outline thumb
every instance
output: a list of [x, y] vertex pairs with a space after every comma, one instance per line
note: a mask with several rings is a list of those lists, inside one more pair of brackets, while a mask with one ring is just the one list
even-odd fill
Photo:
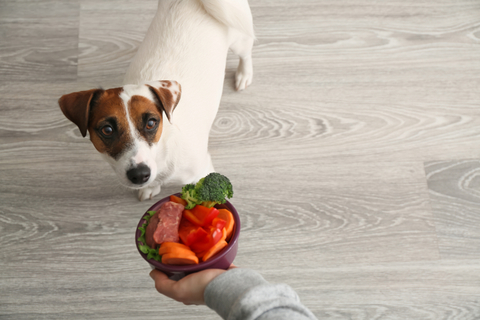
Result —
[[159, 271], [160, 270], [154, 269], [149, 274], [150, 276], [154, 281], [168, 279], [168, 278], [164, 273]]

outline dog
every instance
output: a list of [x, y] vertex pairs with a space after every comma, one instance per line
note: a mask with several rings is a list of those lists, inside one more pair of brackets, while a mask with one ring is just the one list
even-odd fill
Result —
[[208, 147], [209, 133], [219, 107], [223, 88], [228, 50], [239, 56], [239, 63], [235, 77], [235, 88], [241, 91], [251, 84], [253, 75], [252, 49], [255, 38], [251, 11], [247, 0], [159, 0], [157, 11], [143, 41], [125, 74], [123, 86], [106, 90], [94, 89], [66, 94], [59, 99], [59, 105], [64, 115], [78, 127], [83, 137], [89, 133], [90, 140], [106, 161], [112, 166], [122, 185], [138, 190], [139, 201], [150, 199], [160, 193], [162, 185], [194, 183], [214, 170]]

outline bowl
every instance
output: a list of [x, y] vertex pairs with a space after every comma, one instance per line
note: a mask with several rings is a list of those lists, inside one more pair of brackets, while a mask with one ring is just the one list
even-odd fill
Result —
[[[137, 226], [135, 234], [135, 241], [137, 249], [141, 256], [150, 264], [152, 268], [158, 269], [166, 274], [170, 277], [179, 278], [189, 274], [207, 269], [228, 269], [234, 260], [236, 256], [238, 248], [238, 242], [240, 231], [240, 219], [236, 210], [229, 201], [219, 206], [220, 207], [228, 209], [233, 215], [235, 223], [233, 233], [227, 246], [210, 259], [204, 262], [200, 262], [194, 265], [167, 265], [152, 259], [147, 259], [147, 255], [140, 251], [139, 246], [141, 242], [137, 240], [140, 236], [141, 232], [138, 228], [142, 226], [145, 222], [145, 218], [148, 214], [147, 211], [157, 211], [162, 205], [164, 203], [170, 200], [169, 197], [165, 197], [157, 202], [144, 213]], [[180, 196], [179, 193], [174, 195]]]

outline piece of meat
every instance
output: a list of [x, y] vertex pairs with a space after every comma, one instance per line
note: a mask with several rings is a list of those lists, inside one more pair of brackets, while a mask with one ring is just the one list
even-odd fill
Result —
[[157, 244], [155, 242], [153, 238], [153, 235], [157, 227], [159, 220], [159, 216], [160, 210], [158, 210], [150, 219], [145, 231], [145, 237], [146, 243], [148, 246], [152, 248], [156, 248]]
[[153, 236], [155, 242], [158, 244], [169, 241], [170, 242], [179, 242], [179, 235], [178, 230], [184, 208], [184, 206], [180, 204], [170, 201], [163, 204], [159, 211], [159, 221], [156, 229]]
[[151, 248], [155, 248], [159, 244], [166, 242], [179, 242], [179, 237], [178, 230], [184, 208], [183, 205], [170, 201], [164, 203], [156, 213], [151, 218], [146, 230], [145, 238], [147, 243]]

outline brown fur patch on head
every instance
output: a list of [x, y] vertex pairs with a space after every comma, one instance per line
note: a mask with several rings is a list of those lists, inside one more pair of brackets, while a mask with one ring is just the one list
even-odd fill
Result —
[[161, 80], [163, 81], [152, 82], [149, 84], [147, 84], [154, 96], [159, 109], [164, 111], [167, 118], [171, 123], [172, 120], [172, 115], [174, 110], [177, 106], [180, 100], [181, 94], [181, 86], [177, 81]]
[[[143, 96], [135, 95], [130, 98], [128, 109], [130, 117], [134, 125], [138, 132], [145, 140], [150, 145], [158, 142], [161, 136], [163, 127], [162, 112], [155, 103]], [[156, 125], [151, 126], [152, 122]]]
[[[119, 96], [123, 88], [113, 88], [103, 92], [91, 107], [88, 124], [88, 129], [90, 134], [90, 138], [94, 146], [99, 152], [108, 154], [114, 158], [118, 158], [131, 141], [131, 134], [123, 101]], [[111, 127], [111, 134], [104, 134], [109, 131], [107, 127]]]
[[95, 104], [96, 99], [105, 91], [101, 89], [93, 89], [91, 90], [75, 92], [68, 94], [62, 96], [58, 101], [60, 107], [65, 116], [72, 122], [77, 125], [83, 137], [85, 137], [87, 132], [88, 126], [88, 121], [90, 110], [90, 106]]

